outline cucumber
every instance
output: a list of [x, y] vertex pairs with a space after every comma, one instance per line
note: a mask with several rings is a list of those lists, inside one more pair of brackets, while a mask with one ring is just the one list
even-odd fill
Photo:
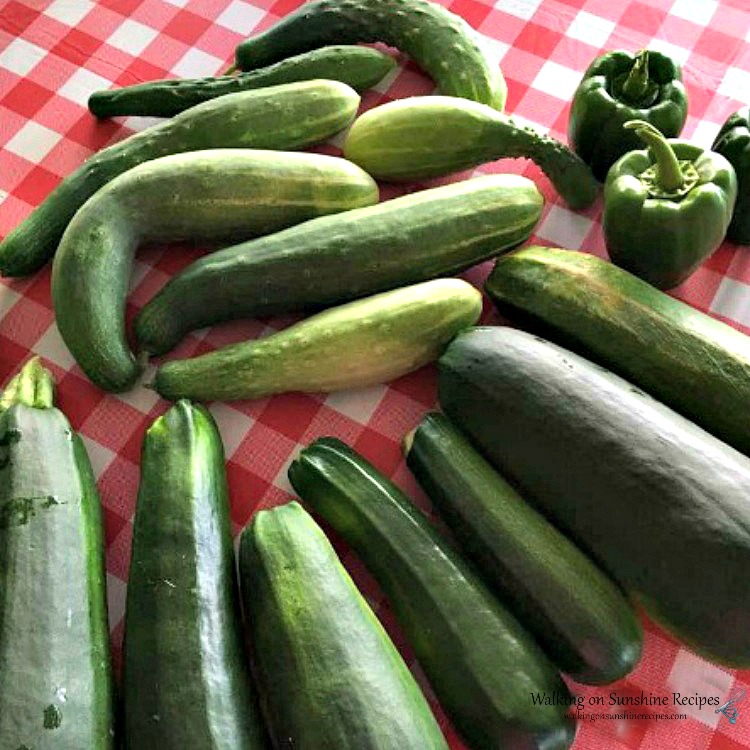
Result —
[[750, 455], [750, 427], [743, 411], [750, 400], [750, 339], [733, 328], [660, 291], [626, 271], [597, 257], [566, 250], [533, 246], [521, 250], [497, 263], [485, 286], [489, 296], [502, 312], [538, 329], [547, 337], [603, 364], [745, 454]]
[[642, 604], [650, 615], [701, 655], [723, 664], [746, 667], [750, 662], [750, 593], [745, 584], [750, 558], [750, 460], [619, 377], [569, 351], [522, 331], [501, 327], [479, 327], [458, 335], [440, 360], [439, 397], [446, 414], [521, 493], [593, 557]]
[[369, 110], [356, 120], [348, 132], [344, 146], [344, 155], [377, 179], [396, 182], [422, 180], [450, 174], [502, 158], [530, 158], [541, 168], [567, 203], [575, 209], [585, 208], [592, 204], [598, 193], [598, 185], [589, 167], [565, 145], [528, 127], [519, 126], [509, 117], [486, 105], [456, 97], [424, 96], [397, 100]]
[[270, 315], [298, 310], [317, 309], [389, 289], [458, 272], [498, 254], [528, 238], [541, 214], [544, 200], [533, 182], [517, 175], [491, 175], [403, 196], [371, 207], [349, 211], [334, 217], [318, 218], [270, 236], [225, 249], [197, 261], [175, 276], [143, 309], [134, 324], [139, 345], [152, 354], [162, 354], [174, 347], [188, 331], [229, 319]]
[[66, 227], [78, 209], [98, 190], [113, 178], [143, 162], [170, 154], [206, 149], [235, 147], [286, 150], [298, 149], [324, 140], [347, 126], [354, 119], [360, 100], [355, 91], [342, 83], [334, 81], [308, 81], [229, 95], [198, 105], [168, 121], [135, 134], [95, 154], [59, 184], [35, 210], [0, 243], [0, 273], [4, 276], [22, 276], [34, 273], [51, 260]]
[[[503, 748], [546, 750], [568, 747], [573, 739], [575, 722], [565, 715], [572, 701], [562, 680], [534, 640], [479, 579], [473, 569], [439, 536], [427, 519], [398, 488], [357, 453], [336, 438], [320, 438], [304, 449], [289, 469], [289, 479], [300, 496], [355, 549], [383, 589], [441, 705], [470, 746], [479, 750]], [[531, 697], [538, 693], [559, 698], [557, 705], [533, 705]]]
[[157, 370], [153, 387], [164, 397], [172, 400], [185, 397], [203, 400], [253, 399], [287, 391], [327, 392], [367, 386], [390, 381], [437, 359], [457, 332], [476, 323], [482, 312], [481, 293], [461, 279], [438, 279], [372, 296], [327, 310], [271, 336], [228, 346], [192, 359], [169, 362]]
[[398, 651], [339, 561], [325, 535], [299, 503], [293, 502], [272, 509], [259, 511], [240, 537], [239, 566], [243, 601], [256, 654], [257, 670], [276, 747], [300, 750], [447, 750], [448, 746], [425, 699]]
[[280, 61], [290, 56], [333, 43], [382, 42], [409, 54], [420, 67], [431, 76], [443, 94], [458, 96], [478, 101], [502, 110], [507, 96], [507, 87], [497, 60], [493, 60], [483, 37], [462, 18], [437, 4], [426, 0], [315, 0], [305, 3], [266, 31], [238, 45], [236, 52], [237, 67], [243, 70], [252, 69]]
[[176, 80], [172, 79], [151, 81], [119, 89], [93, 92], [88, 101], [88, 109], [99, 118], [127, 115], [140, 115], [160, 117], [170, 117], [198, 104], [227, 94], [292, 82], [317, 79], [325, 79], [341, 81], [358, 91], [364, 91], [377, 83], [396, 66], [393, 57], [371, 48], [352, 45], [337, 45], [314, 50], [287, 59], [265, 68], [238, 75]]
[[133, 385], [143, 367], [130, 350], [126, 337], [125, 304], [135, 250], [146, 242], [184, 240], [216, 242], [269, 233], [315, 216], [377, 203], [378, 187], [368, 175], [346, 160], [327, 155], [242, 149], [216, 149], [168, 156], [146, 162], [117, 177], [88, 200], [67, 227], [54, 260], [52, 275], [52, 295], [60, 334], [77, 361], [92, 382], [108, 391], [122, 391]]
[[124, 723], [126, 748], [172, 750], [254, 750], [266, 747], [265, 732], [256, 704], [244, 647], [236, 582], [223, 449], [216, 425], [208, 411], [181, 400], [147, 429], [142, 449], [141, 476], [134, 525], [126, 610], [124, 648]]
[[611, 683], [626, 676], [640, 659], [642, 644], [642, 631], [635, 613], [620, 589], [579, 549], [522, 499], [471, 445], [443, 414], [431, 412], [404, 441], [408, 465], [487, 582], [537, 640], [557, 667], [578, 682], [597, 685]]
[[7, 387], [0, 402], [0, 658], [0, 748], [11, 750], [112, 750], [114, 746], [114, 706], [106, 604], [103, 530], [100, 503], [92, 470], [82, 439], [73, 432], [65, 415], [54, 406], [52, 377], [35, 358], [29, 361]]

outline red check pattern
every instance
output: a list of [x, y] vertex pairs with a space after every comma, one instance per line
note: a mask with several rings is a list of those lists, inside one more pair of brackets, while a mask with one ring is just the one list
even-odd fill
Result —
[[[65, 175], [96, 150], [150, 123], [138, 118], [99, 123], [86, 112], [85, 101], [92, 90], [164, 77], [210, 75], [224, 69], [242, 38], [267, 27], [300, 3], [293, 0], [0, 0], [0, 235], [6, 235]], [[509, 88], [508, 112], [564, 140], [570, 99], [585, 67], [602, 49], [656, 47], [682, 62], [691, 107], [684, 135], [708, 146], [725, 117], [750, 98], [750, 5], [744, 0], [458, 0], [440, 0], [484, 33], [502, 66]], [[288, 395], [255, 402], [211, 405], [225, 440], [235, 531], [248, 521], [256, 509], [284, 502], [291, 494], [285, 471], [298, 446], [327, 433], [348, 441], [427, 507], [426, 501], [406, 469], [399, 450], [400, 438], [436, 403], [435, 372], [430, 366], [386, 386], [330, 395]], [[85, 438], [98, 479], [105, 510], [110, 617], [115, 656], [119, 660], [133, 512], [138, 482], [138, 458], [145, 427], [168, 406], [143, 387], [123, 396], [106, 395], [86, 381], [59, 337], [51, 308], [48, 269], [29, 279], [0, 281], [0, 379], [4, 382], [32, 352], [41, 355], [59, 382], [59, 404]], [[713, 709], [679, 708], [690, 718], [659, 721], [647, 707], [644, 719], [583, 721], [575, 743], [575, 750], [739, 750], [750, 747], [750, 703], [733, 726]], [[637, 670], [619, 685], [600, 689], [573, 688], [585, 697], [619, 695], [694, 693], [725, 697], [738, 688], [750, 689], [750, 674], [709, 665], [646, 620], [645, 656]], [[750, 333], [750, 254], [727, 242], [676, 294], [694, 305]], [[538, 169], [526, 162], [497, 162], [481, 170], [521, 172], [536, 179], [548, 199], [536, 240], [604, 255], [600, 202], [577, 214], [564, 207]], [[138, 256], [128, 310], [131, 315], [177, 270], [196, 256], [195, 251], [154, 249]], [[280, 327], [290, 320], [234, 323], [189, 337], [174, 355], [190, 355]], [[404, 59], [398, 71], [363, 98], [365, 108], [389, 99], [432, 92], [432, 84]], [[409, 648], [370, 576], [335, 537], [336, 548], [423, 682]], [[453, 749], [464, 747], [436, 707]], [[464, 275], [479, 285], [489, 269], [487, 264]], [[587, 714], [618, 708], [586, 706]]]

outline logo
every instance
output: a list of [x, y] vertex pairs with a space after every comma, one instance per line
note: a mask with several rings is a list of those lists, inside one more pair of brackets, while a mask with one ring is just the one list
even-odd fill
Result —
[[717, 709], [716, 708], [715, 713], [721, 713], [725, 715], [730, 724], [734, 725], [736, 722], [738, 717], [739, 711], [737, 707], [746, 697], [746, 692], [744, 689], [740, 689], [731, 695], [728, 701]]

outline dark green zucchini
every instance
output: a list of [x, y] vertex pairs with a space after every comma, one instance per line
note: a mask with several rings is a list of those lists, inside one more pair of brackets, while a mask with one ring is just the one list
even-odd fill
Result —
[[527, 333], [506, 327], [479, 327], [458, 335], [440, 360], [439, 397], [445, 412], [512, 484], [596, 560], [661, 623], [700, 654], [723, 664], [739, 666], [750, 665], [750, 589], [745, 585], [750, 559], [750, 460], [619, 377], [569, 351]]
[[441, 705], [473, 749], [550, 750], [569, 747], [574, 735], [574, 721], [566, 717], [568, 705], [533, 705], [532, 695], [544, 694], [558, 697], [560, 704], [572, 702], [563, 681], [534, 640], [483, 584], [471, 567], [442, 539], [426, 518], [397, 487], [358, 454], [336, 438], [320, 438], [304, 449], [288, 470], [293, 487], [357, 552], [384, 590]]
[[127, 593], [124, 647], [124, 713], [125, 747], [131, 750], [255, 750], [266, 747], [265, 734], [256, 705], [243, 640], [236, 583], [223, 450], [219, 433], [209, 411], [181, 400], [149, 427], [143, 443], [140, 484], [134, 524], [132, 553]]
[[396, 66], [396, 62], [392, 57], [373, 48], [353, 45], [335, 45], [313, 50], [284, 60], [265, 68], [241, 74], [195, 79], [172, 79], [151, 81], [119, 89], [96, 91], [88, 99], [89, 110], [99, 118], [128, 115], [139, 115], [159, 117], [171, 117], [193, 106], [217, 97], [237, 92], [306, 80], [323, 79], [342, 81], [358, 91], [364, 91], [377, 83]]
[[91, 466], [81, 438], [73, 432], [65, 415], [54, 406], [52, 377], [36, 359], [31, 359], [8, 385], [0, 402], [0, 748], [11, 750], [111, 750], [115, 747], [113, 697], [105, 585], [104, 544], [100, 503]]
[[557, 667], [578, 682], [589, 684], [607, 684], [622, 678], [632, 670], [641, 655], [642, 631], [635, 613], [620, 589], [580, 550], [519, 496], [515, 490], [496, 472], [444, 415], [431, 412], [404, 442], [408, 465], [439, 510], [488, 584], [496, 590], [522, 624], [529, 629]]

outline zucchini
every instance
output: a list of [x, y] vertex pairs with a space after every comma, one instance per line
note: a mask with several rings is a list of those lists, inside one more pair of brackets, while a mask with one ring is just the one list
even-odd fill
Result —
[[343, 148], [345, 157], [356, 163], [377, 179], [396, 182], [421, 180], [447, 175], [502, 158], [529, 158], [541, 168], [567, 203], [575, 209], [585, 208], [592, 204], [598, 193], [598, 185], [589, 167], [565, 145], [528, 127], [519, 126], [509, 117], [486, 105], [455, 97], [437, 96], [424, 96], [396, 100], [369, 110], [356, 120], [348, 132]]
[[52, 275], [52, 295], [60, 334], [77, 361], [92, 382], [108, 391], [122, 391], [132, 386], [143, 367], [130, 350], [126, 337], [125, 304], [135, 250], [144, 242], [184, 240], [216, 242], [269, 233], [315, 216], [377, 203], [378, 187], [368, 175], [346, 160], [326, 155], [241, 149], [216, 149], [168, 156], [146, 162], [116, 178], [87, 201], [67, 227], [54, 260]]
[[[473, 569], [440, 536], [425, 517], [398, 488], [357, 453], [336, 438], [320, 438], [304, 449], [289, 469], [289, 478], [295, 490], [360, 556], [383, 589], [441, 705], [470, 746], [479, 750], [503, 748], [549, 750], [570, 746], [576, 724], [565, 714], [572, 701], [562, 680], [534, 640], [479, 579]], [[559, 698], [557, 705], [532, 705], [532, 696], [538, 693]]]
[[502, 327], [479, 327], [458, 335], [440, 360], [439, 397], [445, 412], [514, 486], [595, 559], [663, 625], [699, 653], [722, 664], [746, 667], [750, 662], [750, 593], [744, 582], [750, 561], [750, 460], [619, 377], [569, 351], [523, 331]]
[[203, 400], [226, 400], [259, 398], [287, 391], [325, 392], [367, 386], [390, 381], [437, 359], [457, 332], [476, 323], [482, 311], [482, 294], [467, 282], [453, 278], [434, 280], [380, 294], [327, 310], [271, 336], [228, 346], [192, 359], [170, 362], [157, 369], [154, 388], [164, 397], [172, 400], [185, 397]]
[[300, 750], [447, 750], [448, 746], [424, 696], [396, 648], [347, 573], [325, 535], [299, 503], [293, 502], [272, 509], [259, 511], [240, 537], [239, 566], [243, 601], [256, 654], [257, 670], [276, 747]]
[[233, 318], [249, 318], [299, 310], [318, 309], [382, 291], [461, 271], [526, 240], [542, 214], [543, 198], [532, 181], [516, 175], [491, 175], [398, 197], [371, 207], [349, 211], [334, 217], [322, 217], [266, 237], [221, 250], [195, 262], [171, 279], [145, 306], [136, 320], [135, 331], [140, 346], [152, 354], [163, 354], [175, 346], [188, 331]]
[[483, 37], [462, 18], [436, 3], [424, 0], [314, 0], [305, 3], [264, 32], [241, 43], [236, 50], [236, 66], [242, 70], [255, 69], [331, 43], [381, 42], [407, 53], [435, 82], [443, 94], [463, 97], [481, 102], [502, 111], [507, 97], [507, 86], [497, 60], [493, 60]]
[[82, 439], [73, 431], [65, 415], [54, 406], [52, 378], [35, 357], [11, 380], [0, 401], [0, 689], [0, 747], [10, 750], [114, 750], [114, 706], [106, 604], [103, 530], [100, 503], [92, 470]]
[[306, 81], [229, 95], [198, 105], [168, 121], [139, 132], [95, 154], [60, 183], [35, 210], [0, 243], [0, 273], [4, 276], [22, 276], [34, 273], [51, 260], [66, 227], [78, 209], [99, 189], [118, 175], [143, 162], [170, 154], [206, 149], [237, 147], [282, 150], [295, 150], [324, 140], [347, 126], [354, 119], [360, 100], [354, 89], [335, 81]]
[[141, 477], [135, 516], [126, 608], [124, 648], [124, 723], [126, 748], [172, 750], [254, 750], [266, 747], [264, 728], [259, 716], [244, 647], [236, 582], [223, 449], [218, 431], [209, 411], [181, 400], [149, 427], [142, 446]]
[[743, 411], [750, 400], [750, 339], [733, 328], [660, 291], [626, 271], [598, 257], [565, 250], [534, 246], [523, 249], [498, 262], [486, 283], [486, 291], [500, 311], [536, 328], [545, 336], [603, 364], [745, 454], [750, 455], [750, 427]]
[[403, 442], [408, 465], [487, 582], [537, 640], [557, 667], [578, 682], [597, 685], [611, 683], [626, 676], [640, 659], [642, 645], [642, 631], [635, 613], [620, 589], [579, 549], [522, 499], [517, 493], [486, 461], [444, 415], [431, 412]]

